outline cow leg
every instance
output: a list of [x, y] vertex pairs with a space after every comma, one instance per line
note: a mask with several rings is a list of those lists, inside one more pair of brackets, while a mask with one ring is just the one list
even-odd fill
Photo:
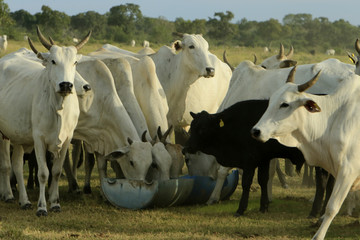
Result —
[[28, 198], [24, 182], [23, 171], [23, 159], [24, 151], [22, 146], [20, 145], [14, 145], [13, 147], [12, 162], [14, 174], [15, 174], [18, 186], [19, 196], [19, 203], [22, 209], [27, 209], [31, 208], [31, 204]]
[[320, 213], [322, 216], [325, 212], [326, 207], [332, 193], [333, 187], [334, 187], [335, 179], [331, 174], [329, 174], [327, 180], [326, 189], [326, 193], [324, 203], [321, 211]]
[[273, 179], [275, 175], [276, 164], [277, 164], [278, 159], [276, 158], [277, 159], [273, 159], [270, 161], [269, 168], [269, 179], [267, 184], [267, 188], [269, 201], [270, 203], [272, 200], [272, 187]]
[[93, 168], [95, 164], [95, 155], [86, 151], [84, 151], [85, 157], [85, 182], [84, 186], [83, 191], [85, 194], [91, 194], [91, 185], [90, 181], [91, 179], [91, 175]]
[[73, 175], [76, 180], [77, 178], [77, 169], [80, 162], [82, 162], [82, 158], [84, 149], [83, 150], [82, 141], [80, 140], [72, 140], [72, 147], [73, 145], [72, 152], [72, 164], [73, 162], [72, 169]]
[[39, 216], [47, 216], [47, 209], [45, 191], [46, 184], [48, 180], [49, 176], [49, 170], [46, 163], [46, 149], [45, 145], [42, 141], [37, 138], [34, 138], [34, 145], [37, 162], [38, 168], [39, 191], [39, 196], [36, 215]]
[[227, 175], [231, 168], [227, 167], [220, 166], [218, 170], [218, 176], [217, 174], [216, 184], [212, 193], [209, 199], [206, 204], [210, 205], [215, 203], [219, 202], [223, 185], [227, 176]]
[[285, 175], [282, 171], [280, 167], [279, 160], [280, 159], [277, 159], [276, 164], [276, 171], [280, 182], [283, 188], [287, 189], [288, 187], [287, 182], [286, 184], [286, 179]]
[[332, 221], [337, 214], [347, 195], [352, 185], [357, 177], [357, 173], [352, 172], [353, 167], [348, 165], [339, 169], [338, 174], [334, 186], [331, 196], [326, 207], [325, 214], [321, 218], [322, 222], [318, 230], [314, 236], [312, 240], [323, 240], [330, 225]]
[[10, 141], [6, 140], [0, 140], [0, 190], [0, 194], [2, 198], [3, 199], [7, 202], [11, 202], [14, 201], [14, 197], [12, 191], [10, 181], [11, 174], [12, 172], [10, 156]]
[[295, 175], [294, 172], [294, 166], [291, 161], [290, 159], [285, 159], [285, 174], [291, 177], [293, 177]]
[[26, 154], [26, 155], [28, 159], [27, 159], [29, 171], [29, 173], [27, 185], [27, 189], [34, 189], [35, 182], [36, 180], [34, 178], [34, 168], [36, 172], [35, 166], [36, 168], [37, 166], [35, 153], [34, 149], [30, 154]]
[[59, 192], [58, 185], [62, 170], [66, 155], [68, 152], [68, 148], [70, 144], [70, 140], [66, 141], [65, 141], [60, 152], [59, 158], [58, 159], [56, 155], [54, 158], [53, 164], [51, 172], [52, 172], [52, 179], [49, 191], [50, 211], [56, 212], [60, 212], [61, 210], [59, 198]]
[[261, 188], [260, 210], [260, 211], [264, 213], [264, 212], [268, 211], [269, 200], [268, 195], [267, 187], [269, 176], [269, 161], [262, 161], [259, 166], [258, 169], [258, 182]]
[[238, 209], [235, 214], [235, 216], [239, 216], [243, 215], [245, 210], [246, 210], [248, 205], [248, 201], [250, 189], [252, 183], [255, 170], [255, 168], [251, 168], [253, 169], [243, 169], [242, 182], [242, 190], [243, 190], [239, 205]]
[[[67, 151], [66, 154], [64, 162], [64, 167], [63, 165], [68, 182], [68, 192], [71, 193], [80, 193], [80, 189], [78, 185], [76, 177], [75, 177], [73, 172], [72, 169], [69, 156], [69, 151]], [[74, 162], [73, 163], [74, 165]]]
[[316, 217], [320, 210], [324, 195], [325, 191], [325, 184], [327, 181], [327, 172], [323, 172], [323, 170], [319, 167], [315, 167], [315, 177], [316, 187], [316, 191], [313, 203], [312, 208], [308, 217], [309, 218]]

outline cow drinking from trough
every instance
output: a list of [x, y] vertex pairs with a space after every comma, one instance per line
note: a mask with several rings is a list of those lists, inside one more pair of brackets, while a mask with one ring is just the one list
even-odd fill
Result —
[[260, 211], [265, 212], [268, 208], [268, 202], [267, 185], [269, 174], [269, 161], [273, 158], [277, 157], [290, 158], [297, 167], [299, 171], [304, 161], [302, 154], [298, 149], [286, 147], [280, 144], [276, 140], [263, 144], [258, 142], [251, 137], [250, 132], [251, 127], [264, 112], [268, 104], [268, 100], [250, 100], [237, 103], [221, 112], [214, 114], [210, 114], [205, 111], [197, 114], [191, 113], [194, 119], [191, 123], [190, 132], [190, 137], [185, 145], [184, 152], [194, 153], [200, 151], [215, 156], [217, 161], [222, 165], [226, 167], [235, 167], [243, 169], [242, 182], [243, 193], [240, 202], [236, 215], [242, 215], [247, 208], [249, 193], [255, 170], [258, 166], [258, 179], [261, 189]]

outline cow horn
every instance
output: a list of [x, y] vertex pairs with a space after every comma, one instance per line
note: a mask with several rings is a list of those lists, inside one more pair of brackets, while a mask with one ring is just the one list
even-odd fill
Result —
[[42, 44], [46, 49], [50, 50], [50, 49], [52, 46], [46, 39], [42, 34], [38, 26], [37, 27], [37, 34], [39, 39]]
[[284, 57], [284, 47], [282, 43], [280, 43], [280, 47], [279, 54], [277, 56], [278, 59], [282, 59], [280, 58]]
[[287, 55], [286, 54], [287, 59], [291, 58], [293, 56], [294, 50], [293, 46], [291, 44], [290, 49]]
[[359, 55], [360, 53], [360, 45], [359, 40], [357, 37], [355, 44], [355, 48], [358, 53]]
[[92, 31], [90, 30], [83, 40], [82, 40], [75, 46], [77, 50], [80, 50], [88, 41], [91, 35]]
[[161, 142], [163, 142], [165, 145], [166, 141], [166, 140], [170, 133], [173, 127], [173, 125], [171, 125], [163, 135], [161, 139], [160, 138]]
[[287, 84], [289, 82], [294, 83], [294, 77], [296, 70], [297, 66], [294, 66], [291, 71], [290, 71], [287, 79], [286, 82]]
[[252, 63], [256, 64], [257, 60], [257, 58], [256, 54], [252, 54], [254, 55], [254, 62]]
[[223, 55], [223, 59], [225, 63], [229, 66], [232, 72], [233, 72], [235, 68], [232, 66], [231, 65], [228, 61], [226, 55], [226, 50], [224, 50]]
[[39, 59], [44, 60], [44, 58], [41, 53], [38, 52], [38, 51], [33, 44], [29, 36], [28, 38], [28, 42], [30, 46], [30, 47], [32, 50], [36, 55]]
[[298, 90], [299, 92], [303, 92], [307, 90], [309, 88], [315, 84], [318, 79], [321, 72], [321, 69], [311, 80], [305, 83], [298, 86]]
[[51, 45], [55, 45], [55, 44], [54, 40], [50, 37], [49, 38]]

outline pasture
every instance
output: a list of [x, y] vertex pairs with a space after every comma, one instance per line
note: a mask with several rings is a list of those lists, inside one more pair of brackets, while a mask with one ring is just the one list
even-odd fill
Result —
[[[316, 188], [308, 188], [301, 186], [302, 176], [287, 177], [290, 189], [282, 189], [277, 177], [274, 179], [273, 200], [269, 207], [269, 212], [263, 214], [259, 212], [260, 192], [256, 178], [252, 186], [259, 190], [250, 193], [248, 209], [242, 217], [237, 218], [233, 217], [238, 205], [241, 192], [240, 184], [230, 199], [215, 205], [181, 206], [175, 207], [151, 209], [136, 211], [124, 209], [116, 209], [103, 199], [100, 192], [100, 184], [95, 166], [92, 182], [93, 193], [89, 195], [81, 194], [68, 194], [66, 177], [62, 177], [60, 183], [60, 200], [62, 207], [62, 212], [58, 213], [49, 212], [49, 216], [39, 218], [35, 216], [38, 189], [28, 191], [29, 197], [33, 205], [33, 210], [21, 210], [17, 203], [8, 203], [0, 202], [0, 239], [209, 239], [213, 240], [222, 239], [285, 239], [310, 239], [317, 229], [315, 225], [316, 219], [307, 219], [311, 206], [310, 200], [313, 196]], [[335, 218], [328, 231], [326, 239], [360, 239], [359, 221], [355, 218], [339, 214]], [[226, 47], [228, 59], [233, 66], [246, 59], [253, 60], [253, 53], [257, 53], [258, 63], [267, 57], [278, 53], [263, 53], [261, 48], [232, 48]], [[306, 53], [297, 53], [295, 48], [294, 60], [301, 64], [316, 62], [329, 58], [326, 54], [311, 55]], [[23, 47], [29, 48], [27, 42], [15, 42], [10, 40], [6, 54]], [[85, 45], [80, 53], [86, 54], [101, 47], [102, 43]], [[222, 59], [223, 47], [214, 48], [210, 47], [210, 51]], [[78, 172], [79, 185], [83, 187], [84, 174], [83, 165]], [[334, 57], [346, 63], [350, 63], [346, 55], [335, 55]], [[123, 48], [134, 51], [141, 49], [128, 46], [117, 45]], [[38, 42], [34, 43], [39, 50], [43, 51]], [[25, 179], [28, 172], [25, 166]], [[157, 50], [160, 46], [155, 46], [153, 50]], [[286, 53], [289, 46], [285, 46]], [[17, 200], [18, 195], [14, 193]]]

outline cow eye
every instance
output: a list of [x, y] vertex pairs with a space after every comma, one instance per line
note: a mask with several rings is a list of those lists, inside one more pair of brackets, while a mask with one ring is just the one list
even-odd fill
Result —
[[266, 66], [261, 66], [262, 68], [267, 69]]
[[280, 108], [285, 108], [289, 107], [289, 104], [287, 103], [282, 103], [280, 106]]
[[56, 63], [54, 60], [50, 61], [53, 62], [51, 63], [55, 65]]
[[77, 65], [78, 63], [79, 62], [75, 61], [74, 65]]
[[130, 161], [130, 165], [134, 167], [134, 162], [132, 161]]
[[188, 47], [191, 49], [194, 49], [195, 47], [196, 46], [192, 45]]

